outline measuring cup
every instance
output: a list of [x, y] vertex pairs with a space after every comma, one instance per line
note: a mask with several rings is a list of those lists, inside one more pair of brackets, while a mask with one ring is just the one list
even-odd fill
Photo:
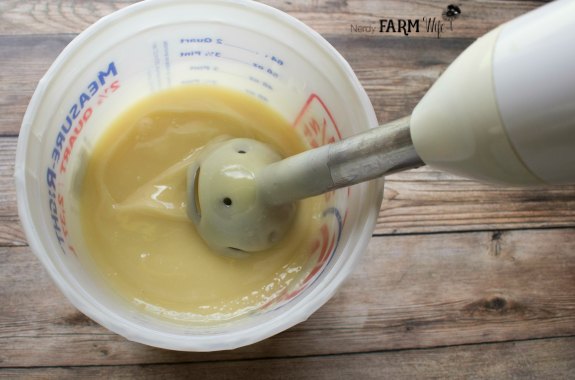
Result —
[[367, 96], [350, 67], [338, 52], [317, 33], [294, 18], [273, 8], [252, 1], [200, 0], [150, 0], [130, 6], [102, 19], [75, 38], [60, 55], [39, 83], [25, 114], [18, 143], [15, 171], [19, 213], [30, 246], [61, 290], [78, 309], [101, 325], [133, 341], [164, 348], [193, 351], [209, 351], [235, 348], [257, 342], [305, 320], [330, 298], [361, 257], [371, 236], [382, 198], [383, 182], [379, 180], [326, 194], [320, 234], [308, 248], [308, 259], [300, 275], [281, 296], [241, 319], [209, 326], [177, 323], [144, 313], [119, 297], [95, 268], [84, 243], [79, 216], [78, 196], [81, 191], [84, 168], [94, 144], [110, 123], [125, 109], [142, 98], [174, 86], [200, 84], [226, 87], [244, 92], [268, 104], [285, 117], [310, 148], [330, 143], [377, 125], [375, 114]]

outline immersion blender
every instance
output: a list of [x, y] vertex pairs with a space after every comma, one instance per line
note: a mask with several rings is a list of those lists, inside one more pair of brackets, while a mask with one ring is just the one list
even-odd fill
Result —
[[424, 165], [488, 183], [524, 186], [530, 185], [575, 183], [575, 1], [561, 0], [541, 7], [493, 30], [477, 40], [454, 61], [428, 91], [409, 116], [332, 144], [322, 146], [282, 160], [273, 150], [262, 143], [248, 139], [233, 139], [206, 149], [188, 169], [188, 215], [207, 244], [223, 253], [238, 254], [268, 249], [278, 242], [289, 227], [297, 200], [372, 179], [387, 174]]

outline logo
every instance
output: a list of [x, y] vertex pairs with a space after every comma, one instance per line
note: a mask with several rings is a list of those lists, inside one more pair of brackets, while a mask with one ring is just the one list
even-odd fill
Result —
[[450, 28], [451, 32], [453, 30], [452, 26], [452, 22], [461, 15], [461, 8], [458, 6], [453, 4], [449, 4], [442, 14], [444, 20], [446, 20], [450, 22]]
[[66, 192], [61, 190], [64, 182], [61, 178], [67, 175], [67, 165], [70, 159], [75, 143], [94, 113], [98, 112], [98, 108], [113, 94], [120, 90], [120, 83], [118, 71], [114, 62], [112, 60], [104, 70], [99, 70], [73, 99], [62, 116], [57, 132], [52, 144], [52, 148], [46, 169], [46, 183], [48, 187], [48, 202], [53, 231], [64, 253], [66, 253], [66, 248], [74, 254], [75, 248], [67, 242], [68, 232], [65, 207]]
[[447, 21], [449, 24], [449, 30], [453, 32], [453, 21], [457, 19], [462, 14], [461, 5], [450, 4], [442, 10], [441, 16], [425, 16], [418, 18], [380, 18], [378, 25], [368, 25], [350, 24], [350, 33], [376, 34], [374, 33], [386, 34], [391, 34], [408, 36], [414, 33], [424, 33], [431, 34], [438, 38], [445, 32]]

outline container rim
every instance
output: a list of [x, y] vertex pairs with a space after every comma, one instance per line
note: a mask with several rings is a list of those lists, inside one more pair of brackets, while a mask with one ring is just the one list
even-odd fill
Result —
[[298, 301], [285, 313], [244, 329], [211, 335], [187, 335], [170, 333], [140, 325], [117, 314], [112, 314], [95, 306], [98, 302], [83, 290], [75, 289], [47, 254], [33, 221], [32, 211], [27, 200], [29, 189], [26, 178], [26, 162], [32, 126], [36, 111], [45, 95], [48, 83], [58, 75], [69, 56], [73, 55], [83, 43], [110, 25], [138, 12], [160, 7], [194, 3], [211, 5], [220, 4], [227, 6], [244, 7], [256, 17], [269, 17], [282, 24], [290, 26], [296, 32], [304, 34], [333, 59], [344, 73], [355, 90], [355, 94], [370, 120], [370, 127], [376, 127], [377, 121], [374, 110], [366, 93], [347, 61], [318, 33], [295, 18], [279, 10], [267, 5], [247, 0], [148, 0], [128, 6], [102, 18], [75, 37], [59, 55], [39, 82], [24, 116], [18, 140], [14, 175], [17, 194], [18, 213], [31, 250], [40, 260], [58, 287], [76, 308], [106, 328], [133, 341], [162, 348], [186, 351], [211, 351], [235, 348], [255, 343], [287, 329], [305, 320], [331, 298], [339, 286], [356, 266], [365, 251], [373, 230], [382, 200], [383, 180], [379, 179], [366, 184], [366, 198], [370, 201], [364, 205], [367, 213], [357, 241], [347, 254], [341, 267], [336, 273], [328, 273], [321, 283], [314, 287], [305, 297], [306, 302]]

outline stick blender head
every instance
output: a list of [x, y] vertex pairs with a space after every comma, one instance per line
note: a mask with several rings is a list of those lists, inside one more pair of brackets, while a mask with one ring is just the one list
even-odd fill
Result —
[[296, 209], [294, 202], [285, 203], [278, 205], [270, 205], [264, 198], [262, 192], [258, 190], [258, 178], [262, 169], [281, 159], [280, 155], [267, 145], [252, 139], [239, 138], [225, 141], [207, 148], [188, 169], [188, 205], [187, 210], [188, 216], [194, 223], [199, 233], [211, 248], [228, 255], [239, 256], [252, 252], [265, 250], [279, 242], [291, 225]]

